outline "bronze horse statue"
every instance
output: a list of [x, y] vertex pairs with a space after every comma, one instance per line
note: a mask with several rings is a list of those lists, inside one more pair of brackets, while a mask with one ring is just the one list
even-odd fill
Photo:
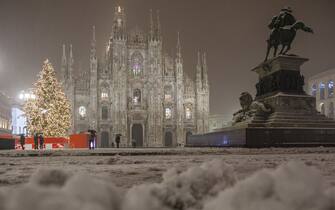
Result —
[[296, 36], [297, 31], [300, 30], [305, 31], [303, 32], [313, 33], [313, 32], [312, 28], [305, 26], [304, 22], [298, 21], [292, 25], [283, 27], [284, 28], [275, 28], [272, 32], [269, 40], [267, 40], [268, 45], [267, 50], [265, 61], [267, 60], [270, 52], [271, 48], [274, 48], [274, 57], [278, 56], [277, 55], [278, 48], [281, 44], [282, 47], [281, 50], [279, 54], [284, 55], [286, 55], [289, 50], [291, 49], [291, 45], [294, 40]]

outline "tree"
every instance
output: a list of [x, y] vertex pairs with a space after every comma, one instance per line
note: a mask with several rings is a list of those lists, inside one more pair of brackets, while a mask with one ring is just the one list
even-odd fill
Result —
[[32, 92], [35, 96], [34, 98], [27, 101], [24, 106], [24, 110], [26, 114], [27, 120], [27, 128], [30, 134], [34, 134], [36, 132], [42, 132], [44, 136], [51, 137], [68, 137], [68, 132], [71, 126], [71, 109], [69, 101], [62, 90], [60, 83], [57, 80], [56, 75], [51, 63], [47, 60], [43, 63], [42, 71], [39, 73], [37, 82], [34, 84], [34, 88]]

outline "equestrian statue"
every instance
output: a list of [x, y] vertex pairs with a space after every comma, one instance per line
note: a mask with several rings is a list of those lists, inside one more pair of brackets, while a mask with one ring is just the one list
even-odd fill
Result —
[[270, 38], [267, 41], [268, 45], [267, 50], [265, 61], [268, 59], [270, 51], [273, 47], [274, 52], [273, 56], [276, 57], [277, 55], [278, 47], [281, 46], [280, 55], [286, 55], [289, 50], [291, 49], [291, 45], [296, 36], [297, 30], [302, 30], [309, 33], [313, 33], [313, 30], [305, 25], [302, 21], [297, 21], [292, 14], [292, 10], [289, 6], [281, 10], [278, 16], [273, 17], [271, 22], [268, 26], [271, 30]]

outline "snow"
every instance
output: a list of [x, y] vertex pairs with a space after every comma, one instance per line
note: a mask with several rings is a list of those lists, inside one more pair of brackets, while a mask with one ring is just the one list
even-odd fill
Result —
[[218, 210], [225, 206], [224, 209], [231, 210], [245, 209], [252, 210], [266, 210], [270, 209], [277, 210], [289, 209], [300, 210], [323, 210], [334, 209], [335, 207], [331, 197], [326, 193], [328, 189], [325, 186], [319, 171], [312, 167], [308, 167], [301, 163], [291, 162], [284, 165], [275, 170], [263, 170], [256, 173], [251, 177], [244, 180], [235, 185], [234, 187], [221, 192], [216, 198], [206, 204], [204, 210]]
[[217, 159], [198, 166], [192, 167], [181, 173], [175, 168], [168, 170], [163, 176], [163, 181], [158, 184], [146, 184], [134, 187], [129, 190], [125, 198], [125, 202], [124, 209], [131, 210], [141, 210], [170, 209], [202, 209], [202, 203], [209, 197], [215, 196], [221, 191], [232, 186], [236, 181], [232, 167], [225, 164], [223, 160]]
[[334, 148], [292, 148], [246, 149], [240, 148], [226, 149], [141, 149], [137, 150], [125, 149], [118, 150], [76, 151], [39, 152], [38, 156], [34, 153], [0, 151], [0, 210], [32, 209], [36, 210], [43, 209], [85, 209], [151, 210], [155, 209], [166, 210], [235, 210], [239, 209], [256, 210], [270, 209], [277, 210], [285, 209], [290, 210], [310, 209], [327, 210], [335, 209], [335, 161]]

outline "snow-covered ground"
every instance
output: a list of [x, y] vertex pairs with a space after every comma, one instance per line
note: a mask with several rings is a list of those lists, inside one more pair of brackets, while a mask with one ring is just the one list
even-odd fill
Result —
[[244, 209], [253, 210], [278, 209], [335, 209], [335, 148], [293, 148], [247, 149], [243, 148], [219, 149], [196, 148], [180, 149], [114, 149], [90, 151], [84, 150], [45, 151], [41, 152], [27, 151], [0, 151], [0, 209], [107, 209], [142, 210], [161, 209], [165, 210], [176, 209], [227, 209], [231, 210]]

